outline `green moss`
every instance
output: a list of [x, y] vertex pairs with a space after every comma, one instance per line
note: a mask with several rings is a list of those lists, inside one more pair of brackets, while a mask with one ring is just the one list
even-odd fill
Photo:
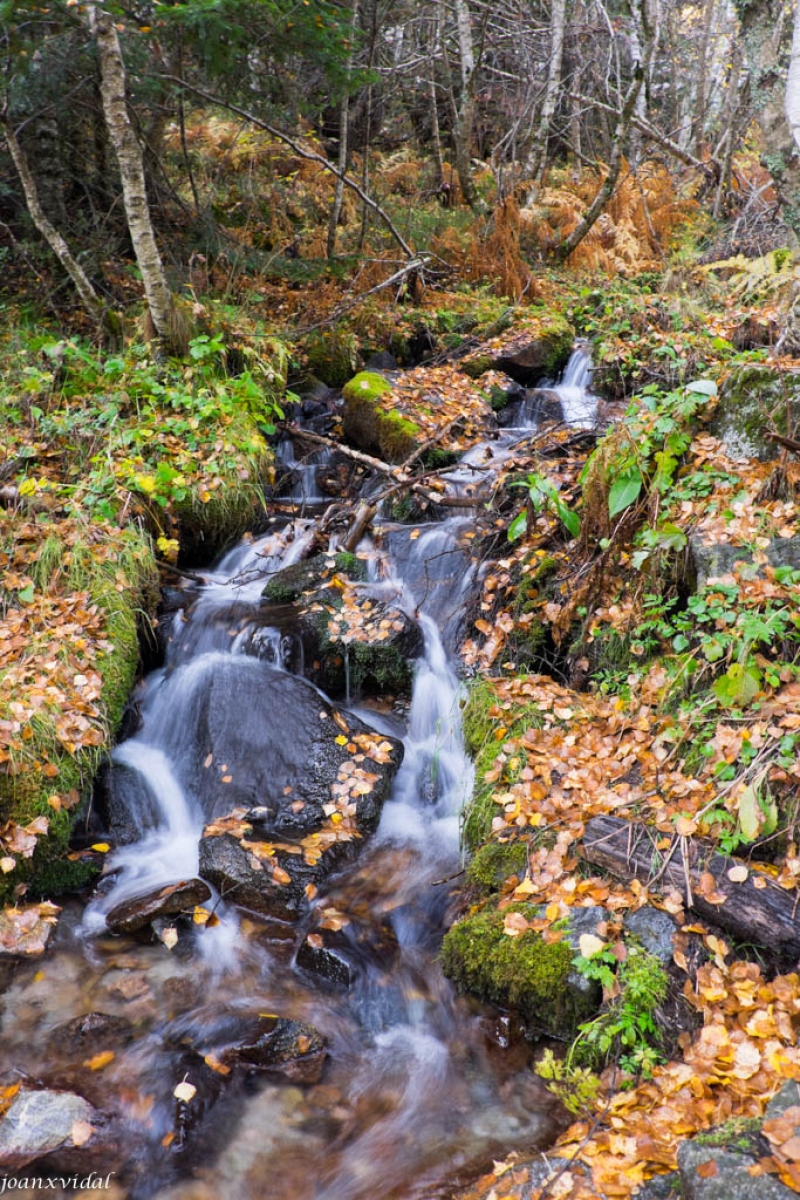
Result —
[[507, 879], [514, 875], [522, 877], [527, 864], [527, 842], [519, 840], [507, 842], [491, 842], [479, 848], [471, 859], [466, 871], [466, 883], [486, 895], [500, 890]]
[[737, 1148], [749, 1149], [752, 1143], [751, 1139], [757, 1137], [760, 1133], [763, 1119], [742, 1117], [730, 1119], [721, 1125], [696, 1135], [693, 1140], [700, 1145], [712, 1147], [720, 1147], [733, 1146]]
[[470, 379], [476, 379], [492, 368], [492, 356], [487, 353], [482, 353], [474, 356], [462, 363], [460, 368]]
[[344, 402], [368, 402], [372, 404], [382, 396], [391, 391], [391, 385], [383, 376], [376, 372], [364, 371], [351, 378], [344, 386], [342, 390]]
[[[459, 989], [499, 1005], [516, 1009], [541, 1032], [559, 1036], [572, 1035], [580, 1022], [595, 1010], [594, 997], [568, 985], [573, 953], [567, 941], [546, 944], [539, 934], [529, 930], [517, 937], [508, 937], [504, 931], [504, 913], [494, 909], [485, 909], [453, 926], [444, 939], [441, 952], [442, 969]], [[514, 906], [531, 918], [535, 913], [531, 906]]]
[[539, 337], [542, 347], [542, 365], [546, 374], [555, 374], [564, 366], [571, 353], [575, 337], [575, 331], [565, 318], [558, 315], [540, 328]]
[[349, 579], [357, 581], [365, 581], [367, 578], [367, 567], [365, 562], [354, 554], [349, 552], [342, 551], [336, 554], [334, 558], [334, 562], [335, 568], [338, 573], [346, 575]]
[[358, 362], [357, 339], [352, 332], [326, 329], [322, 331], [315, 331], [308, 335], [302, 347], [304, 351], [310, 373], [320, 379], [329, 386], [335, 388], [343, 387], [352, 376]]
[[381, 407], [380, 399], [391, 391], [391, 384], [379, 374], [367, 371], [356, 375], [343, 389], [344, 410], [343, 423], [345, 436], [368, 452], [379, 454], [385, 461], [393, 462], [403, 461], [416, 447], [421, 428], [413, 421], [394, 410]]
[[[102, 678], [99, 702], [105, 739], [100, 745], [84, 746], [71, 755], [62, 744], [56, 726], [61, 701], [42, 707], [29, 719], [21, 750], [12, 749], [11, 771], [0, 774], [0, 816], [24, 827], [40, 816], [48, 820], [48, 833], [39, 837], [32, 858], [18, 858], [16, 868], [0, 879], [0, 904], [10, 902], [17, 884], [26, 884], [30, 896], [57, 895], [84, 884], [96, 870], [90, 863], [69, 861], [66, 856], [74, 819], [69, 808], [54, 809], [49, 801], [52, 796], [80, 798], [88, 794], [101, 761], [113, 739], [136, 677], [139, 659], [139, 617], [155, 610], [158, 594], [158, 575], [150, 543], [137, 529], [94, 531], [95, 543], [72, 539], [67, 545], [61, 539], [58, 526], [51, 527], [31, 568], [39, 590], [55, 589], [62, 594], [88, 593], [89, 602], [106, 616], [103, 643], [93, 651], [92, 664]], [[114, 554], [101, 554], [96, 543], [98, 538], [114, 538]]]
[[496, 813], [493, 797], [495, 790], [504, 788], [516, 781], [516, 774], [521, 768], [521, 759], [517, 756], [515, 768], [513, 758], [504, 764], [499, 778], [491, 783], [485, 782], [485, 776], [493, 767], [504, 739], [519, 736], [528, 729], [542, 727], [542, 713], [533, 705], [517, 707], [507, 712], [499, 708], [496, 694], [489, 680], [481, 680], [471, 687], [462, 714], [462, 726], [466, 747], [475, 764], [475, 787], [464, 814], [463, 836], [467, 848], [474, 849], [487, 841], [491, 833], [491, 822]]

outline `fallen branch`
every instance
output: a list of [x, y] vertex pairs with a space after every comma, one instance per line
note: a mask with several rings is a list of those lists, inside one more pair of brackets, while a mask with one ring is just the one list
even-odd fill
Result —
[[665, 890], [673, 889], [684, 894], [687, 906], [699, 915], [744, 941], [763, 946], [781, 955], [800, 957], [800, 930], [795, 919], [797, 892], [784, 890], [765, 874], [755, 871], [743, 860], [716, 853], [713, 843], [704, 839], [664, 835], [652, 827], [610, 816], [597, 816], [587, 823], [580, 853], [585, 860], [626, 881], [635, 878]]

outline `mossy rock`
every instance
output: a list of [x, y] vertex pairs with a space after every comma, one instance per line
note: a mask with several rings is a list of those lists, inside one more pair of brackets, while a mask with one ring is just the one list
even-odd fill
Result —
[[283, 568], [272, 576], [263, 589], [262, 597], [271, 604], [287, 604], [299, 602], [305, 593], [313, 592], [325, 581], [338, 574], [355, 581], [364, 581], [367, 576], [366, 564], [352, 553], [342, 552], [335, 555], [320, 554]]
[[[20, 753], [10, 746], [11, 757], [0, 774], [0, 823], [9, 820], [24, 828], [38, 818], [47, 818], [48, 832], [39, 836], [31, 858], [18, 857], [15, 869], [0, 877], [0, 905], [11, 902], [16, 886], [24, 884], [29, 898], [56, 898], [86, 885], [100, 870], [95, 861], [68, 858], [70, 838], [75, 824], [75, 802], [86, 801], [100, 765], [113, 742], [138, 672], [141, 614], [155, 613], [158, 597], [158, 573], [150, 542], [137, 530], [109, 530], [89, 526], [86, 543], [62, 544], [57, 524], [50, 532], [43, 525], [43, 538], [38, 557], [30, 569], [37, 588], [47, 592], [52, 583], [68, 595], [72, 588], [89, 598], [105, 618], [103, 642], [93, 655], [92, 665], [101, 678], [101, 691], [96, 703], [101, 715], [103, 739], [70, 752], [58, 738], [59, 706], [42, 706], [28, 721]], [[92, 553], [93, 539], [113, 540], [116, 553], [103, 557]], [[62, 807], [51, 803], [58, 796]]]
[[353, 333], [327, 329], [322, 331], [315, 331], [308, 335], [303, 346], [310, 373], [332, 388], [340, 388], [351, 378], [359, 360], [357, 340]]
[[535, 386], [544, 379], [556, 377], [565, 365], [571, 353], [575, 339], [575, 329], [560, 315], [550, 315], [529, 331], [523, 331], [513, 336], [499, 350], [480, 350], [464, 362], [461, 369], [471, 377], [476, 378], [491, 368], [502, 371], [517, 382], [527, 387]]
[[[474, 850], [490, 839], [492, 819], [498, 811], [493, 799], [495, 790], [510, 786], [517, 780], [513, 775], [513, 758], [504, 764], [502, 776], [490, 783], [485, 782], [485, 776], [493, 767], [503, 741], [518, 736], [527, 729], [542, 727], [542, 714], [534, 704], [518, 706], [507, 713], [499, 709], [495, 692], [489, 680], [480, 680], [470, 688], [462, 713], [462, 728], [466, 747], [475, 764], [475, 782], [473, 794], [467, 804], [464, 816], [464, 840], [468, 849]], [[497, 734], [502, 726], [505, 731], [498, 740]], [[522, 760], [516, 755], [516, 760], [521, 770]]]
[[468, 864], [466, 872], [466, 883], [484, 895], [488, 895], [501, 890], [505, 881], [513, 876], [521, 878], [527, 866], [527, 840], [515, 840], [503, 842], [496, 841], [488, 843], [478, 849]]
[[772, 461], [782, 452], [780, 446], [767, 438], [767, 432], [773, 429], [784, 436], [793, 436], [792, 431], [800, 420], [800, 385], [795, 374], [763, 364], [750, 363], [733, 370], [721, 388], [717, 410], [709, 426], [710, 432], [722, 441], [732, 457], [756, 458], [760, 461]]
[[[460, 990], [500, 1006], [517, 1010], [537, 1032], [558, 1037], [573, 1037], [578, 1025], [596, 1012], [599, 998], [597, 992], [578, 985], [572, 970], [573, 951], [567, 940], [547, 944], [538, 933], [528, 930], [516, 937], [509, 937], [504, 931], [505, 912], [489, 907], [453, 925], [445, 936], [440, 956], [444, 973]], [[536, 915], [534, 907], [521, 905], [513, 908], [530, 918]]]
[[360, 372], [343, 387], [344, 410], [343, 415], [343, 426], [345, 437], [368, 453], [376, 454], [386, 462], [401, 462], [416, 449], [421, 429], [416, 423], [392, 409], [383, 407], [380, 400], [391, 391], [391, 384], [381, 375], [375, 372]]
[[[378, 600], [373, 600], [373, 613], [380, 638], [370, 639], [368, 627], [362, 631], [366, 640], [347, 641], [332, 633], [330, 627], [332, 619], [342, 606], [342, 580], [365, 582], [367, 575], [366, 564], [354, 554], [344, 552], [333, 555], [322, 554], [282, 569], [269, 580], [262, 593], [264, 600], [275, 605], [303, 605], [296, 618], [304, 649], [305, 675], [332, 697], [357, 696], [364, 692], [409, 693], [413, 679], [413, 661], [422, 652], [423, 640], [419, 627], [404, 614]], [[388, 637], [378, 624], [383, 614], [394, 623]]]

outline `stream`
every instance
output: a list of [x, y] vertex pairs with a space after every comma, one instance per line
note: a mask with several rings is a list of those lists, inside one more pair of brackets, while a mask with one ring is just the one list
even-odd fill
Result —
[[[407, 526], [379, 516], [357, 550], [367, 572], [357, 594], [404, 614], [420, 636], [409, 701], [355, 686], [355, 662], [346, 651], [344, 694], [332, 701], [304, 678], [313, 674], [307, 646], [282, 608], [264, 602], [264, 584], [291, 565], [303, 563], [315, 539], [322, 496], [315, 479], [326, 450], [299, 464], [287, 438], [278, 453], [293, 477], [289, 499], [295, 506], [223, 556], [164, 623], [164, 664], [141, 681], [132, 700], [133, 732], [114, 749], [112, 769], [117, 845], [109, 854], [104, 877], [88, 904], [68, 902], [46, 958], [16, 966], [3, 998], [0, 1050], [5, 1069], [40, 1087], [74, 1090], [104, 1115], [81, 1163], [53, 1158], [68, 1169], [114, 1174], [107, 1196], [163, 1200], [434, 1200], [508, 1151], [546, 1148], [560, 1127], [554, 1103], [531, 1069], [532, 1050], [511, 1019], [455, 995], [435, 960], [461, 874], [460, 814], [471, 793], [474, 773], [462, 742], [456, 652], [466, 609], [481, 575], [471, 550], [475, 519], [467, 506], [445, 519]], [[349, 842], [324, 880], [307, 884], [291, 921], [235, 903], [210, 872], [198, 899], [202, 923], [161, 915], [142, 931], [111, 935], [109, 916], [166, 886], [205, 875], [199, 848], [204, 830], [235, 808], [277, 845], [307, 835], [303, 798], [290, 805], [298, 828], [269, 808], [269, 795], [292, 792], [294, 775], [302, 769], [309, 704], [323, 725], [335, 721], [360, 746], [402, 746], [402, 758], [372, 835], [354, 856]], [[302, 1050], [315, 1031], [325, 1043], [324, 1065], [306, 1075], [249, 1069], [240, 1049], [255, 1026], [276, 1016], [298, 1025]], [[451, 496], [464, 495], [480, 464], [502, 462], [541, 419], [525, 399], [493, 440], [472, 448], [447, 478]], [[560, 383], [551, 385], [566, 423], [581, 428], [595, 419], [588, 357], [577, 349]], [[254, 775], [247, 768], [265, 721], [274, 732]], [[221, 763], [216, 746], [232, 747]]]

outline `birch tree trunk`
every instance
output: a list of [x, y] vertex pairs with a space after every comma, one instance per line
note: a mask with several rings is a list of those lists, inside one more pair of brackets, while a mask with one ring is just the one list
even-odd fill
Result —
[[454, 131], [455, 163], [461, 189], [467, 203], [474, 209], [479, 208], [479, 200], [472, 177], [471, 162], [471, 147], [476, 111], [475, 83], [476, 65], [472, 36], [470, 11], [466, 0], [455, 0], [456, 26], [460, 65], [461, 89]]
[[557, 105], [562, 66], [566, 17], [566, 0], [552, 0], [550, 54], [545, 92], [540, 118], [523, 170], [523, 176], [532, 179], [533, 183], [526, 197], [525, 204], [529, 206], [535, 203], [541, 184], [547, 162], [547, 147], [551, 123]]
[[97, 45], [101, 79], [101, 93], [106, 126], [119, 164], [127, 222], [155, 333], [168, 349], [177, 353], [184, 353], [186, 331], [181, 329], [181, 322], [166, 277], [151, 221], [146, 189], [142, 153], [128, 114], [126, 98], [126, 73], [117, 31], [111, 15], [92, 3], [88, 9], [90, 26]]
[[340, 218], [344, 191], [343, 177], [347, 169], [349, 150], [349, 86], [353, 67], [355, 47], [355, 36], [358, 12], [358, 0], [351, 0], [348, 31], [349, 43], [348, 56], [346, 64], [346, 89], [341, 101], [339, 128], [338, 169], [339, 173], [335, 185], [333, 202], [329, 219], [326, 248], [328, 258], [334, 257], [338, 223]]
[[66, 241], [45, 214], [40, 198], [36, 182], [30, 170], [27, 159], [10, 122], [6, 117], [3, 122], [4, 137], [21, 182], [28, 210], [35, 227], [57, 258], [73, 283], [87, 312], [102, 330], [109, 332], [114, 318], [98, 294], [83, 268], [72, 253]]

